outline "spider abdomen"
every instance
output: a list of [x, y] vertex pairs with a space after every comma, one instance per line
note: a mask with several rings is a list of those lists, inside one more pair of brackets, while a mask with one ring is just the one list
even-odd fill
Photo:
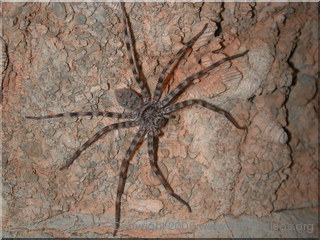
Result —
[[142, 100], [141, 98], [137, 93], [132, 90], [128, 88], [120, 88], [122, 89], [117, 89], [115, 90], [115, 94], [117, 101], [123, 108], [131, 110], [134, 110], [142, 106]]

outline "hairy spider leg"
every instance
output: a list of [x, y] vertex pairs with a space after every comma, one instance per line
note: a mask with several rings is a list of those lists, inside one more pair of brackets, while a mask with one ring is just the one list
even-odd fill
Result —
[[154, 93], [153, 101], [157, 101], [160, 99], [161, 95], [161, 91], [163, 84], [163, 82], [167, 76], [165, 75], [168, 70], [172, 65], [173, 63], [179, 59], [184, 54], [187, 49], [191, 47], [194, 43], [205, 31], [208, 25], [209, 24], [205, 24], [202, 30], [195, 36], [184, 45], [173, 57], [167, 64], [163, 69], [158, 79], [158, 80]]
[[25, 118], [29, 119], [33, 119], [37, 120], [44, 119], [56, 118], [65, 117], [73, 117], [92, 116], [101, 116], [115, 118], [134, 118], [131, 113], [122, 113], [108, 112], [104, 112], [97, 111], [93, 112], [77, 112], [61, 113], [52, 115], [38, 116], [25, 116]]
[[121, 7], [123, 14], [123, 19], [125, 27], [124, 30], [125, 40], [125, 44], [127, 49], [129, 60], [132, 70], [134, 77], [138, 84], [141, 90], [141, 93], [143, 97], [144, 101], [146, 101], [149, 99], [150, 95], [145, 84], [142, 80], [140, 76], [141, 75], [139, 69], [137, 62], [136, 56], [134, 50], [133, 42], [133, 38], [129, 25], [129, 19], [126, 13], [125, 6], [124, 2], [121, 2]]
[[170, 105], [163, 110], [164, 113], [167, 114], [180, 109], [183, 108], [193, 105], [199, 105], [206, 108], [224, 115], [236, 128], [241, 129], [247, 129], [247, 127], [245, 126], [240, 126], [230, 113], [222, 109], [207, 102], [203, 100], [197, 99], [190, 99], [192, 100], [188, 100], [171, 105]]
[[228, 57], [226, 57], [216, 62], [204, 69], [188, 77], [183, 81], [175, 88], [161, 101], [161, 105], [164, 106], [166, 106], [173, 98], [177, 97], [188, 84], [194, 80], [199, 78], [203, 76], [216, 67], [227, 61], [235, 59], [243, 56], [248, 53], [248, 50], [245, 51], [245, 52]]
[[141, 128], [140, 128], [131, 143], [122, 162], [120, 169], [119, 180], [117, 191], [116, 203], [115, 210], [115, 227], [113, 235], [114, 236], [117, 234], [120, 224], [121, 202], [121, 198], [123, 194], [127, 176], [128, 169], [130, 161], [139, 143], [143, 138], [146, 132], [147, 131]]
[[104, 135], [111, 130], [115, 130], [116, 129], [133, 127], [139, 125], [139, 123], [135, 121], [127, 121], [125, 122], [115, 123], [107, 126], [98, 131], [97, 133], [88, 140], [74, 153], [73, 157], [68, 160], [65, 165], [60, 168], [60, 170], [66, 169], [67, 168], [76, 160], [81, 153], [96, 141]]
[[151, 131], [149, 132], [148, 133], [148, 150], [149, 160], [151, 167], [152, 171], [154, 172], [161, 183], [169, 194], [181, 203], [185, 205], [188, 209], [189, 213], [190, 212], [192, 211], [190, 205], [178, 195], [176, 194], [168, 182], [165, 178], [159, 167], [157, 163], [157, 160], [155, 156], [155, 150], [154, 152], [155, 147], [154, 143], [155, 143], [154, 139], [155, 137], [153, 132]]

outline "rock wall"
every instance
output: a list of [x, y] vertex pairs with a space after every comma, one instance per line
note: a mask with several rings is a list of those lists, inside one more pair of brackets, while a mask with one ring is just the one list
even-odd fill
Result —
[[[249, 50], [247, 55], [223, 64], [189, 86], [177, 101], [195, 98], [201, 98], [230, 112], [240, 125], [247, 125], [248, 131], [237, 129], [223, 115], [195, 106], [173, 113], [176, 117], [165, 126], [159, 141], [159, 165], [176, 193], [189, 202], [193, 212], [189, 213], [185, 207], [168, 195], [151, 172], [148, 161], [146, 144], [142, 145], [132, 160], [123, 198], [120, 235], [135, 237], [158, 237], [169, 236], [184, 237], [203, 236], [201, 228], [210, 220], [220, 219], [224, 215], [236, 216], [245, 215], [263, 217], [277, 211], [318, 206], [318, 123], [317, 118], [318, 76], [317, 3], [125, 3], [134, 35], [137, 53], [145, 77], [151, 90], [155, 88], [159, 74], [175, 53], [207, 23], [208, 27], [204, 34], [183, 57], [164, 88], [164, 95], [190, 75], [222, 58]], [[9, 237], [109, 237], [113, 231], [115, 198], [120, 164], [137, 128], [113, 131], [90, 147], [65, 171], [58, 170], [84, 142], [104, 126], [118, 120], [99, 117], [65, 118], [38, 121], [23, 118], [63, 112], [104, 110], [123, 112], [115, 100], [114, 90], [125, 86], [140, 91], [133, 78], [125, 49], [121, 11], [117, 3], [2, 3], [2, 85], [3, 229]]]

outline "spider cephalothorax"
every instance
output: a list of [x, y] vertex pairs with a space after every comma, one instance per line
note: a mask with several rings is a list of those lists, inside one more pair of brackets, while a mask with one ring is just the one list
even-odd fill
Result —
[[158, 129], [162, 127], [167, 123], [168, 116], [162, 114], [162, 108], [157, 101], [148, 101], [144, 102], [140, 96], [135, 92], [128, 88], [116, 89], [115, 93], [118, 103], [123, 107], [130, 110], [134, 110], [133, 115], [143, 128], [148, 131], [158, 132]]
[[126, 46], [133, 74], [141, 90], [141, 96], [137, 93], [127, 88], [119, 89], [115, 91], [115, 95], [118, 102], [121, 106], [132, 112], [126, 113], [102, 112], [80, 112], [64, 113], [35, 117], [29, 116], [25, 118], [32, 119], [44, 119], [60, 117], [99, 116], [130, 119], [131, 120], [108, 125], [103, 128], [85, 142], [66, 163], [59, 170], [65, 169], [71, 165], [80, 154], [101, 137], [111, 130], [131, 127], [140, 126], [139, 130], [136, 134], [121, 164], [119, 178], [119, 182], [117, 192], [115, 212], [115, 224], [114, 235], [116, 235], [120, 225], [121, 197], [123, 193], [129, 165], [132, 156], [139, 142], [143, 141], [143, 137], [147, 134], [148, 150], [149, 160], [151, 168], [169, 194], [181, 203], [185, 205], [191, 213], [191, 208], [188, 203], [175, 193], [165, 178], [157, 164], [157, 160], [154, 149], [158, 149], [156, 145], [160, 130], [172, 116], [168, 114], [177, 110], [193, 105], [199, 105], [224, 115], [233, 125], [239, 129], [247, 129], [238, 124], [232, 116], [226, 111], [203, 100], [197, 99], [193, 99], [180, 102], [174, 104], [170, 104], [192, 81], [203, 76], [216, 67], [225, 62], [245, 55], [248, 51], [228, 57], [223, 58], [219, 61], [188, 77], [167, 94], [162, 100], [161, 97], [161, 90], [169, 68], [182, 57], [186, 50], [192, 47], [193, 43], [203, 34], [207, 27], [207, 23], [199, 33], [185, 44], [173, 57], [161, 71], [159, 78], [152, 98], [145, 84], [140, 77], [141, 73], [136, 60], [133, 48], [133, 40], [128, 22], [128, 17], [126, 13], [124, 3], [121, 3], [123, 17], [125, 38]]
[[153, 100], [144, 102], [142, 98], [135, 92], [128, 88], [123, 88], [121, 89], [116, 89], [115, 92], [116, 98], [119, 104], [126, 109], [135, 110], [132, 115], [140, 124], [143, 129], [147, 131], [153, 131], [154, 133], [158, 133], [158, 130], [166, 124], [169, 116], [162, 113], [162, 107], [158, 102]]
[[147, 102], [139, 111], [138, 115], [139, 117], [139, 122], [140, 120], [143, 127], [144, 125], [145, 130], [150, 130], [155, 132], [159, 129], [164, 126], [167, 121], [167, 118], [162, 114], [162, 110], [157, 102]]

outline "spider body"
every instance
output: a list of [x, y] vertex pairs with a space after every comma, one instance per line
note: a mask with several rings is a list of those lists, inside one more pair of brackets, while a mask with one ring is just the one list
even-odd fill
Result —
[[149, 101], [151, 102], [146, 102], [144, 106], [139, 110], [138, 114], [138, 118], [145, 130], [150, 131], [157, 132], [157, 130], [164, 126], [167, 122], [167, 118], [162, 114], [162, 110], [157, 102]]
[[141, 74], [137, 62], [133, 48], [133, 39], [129, 23], [129, 19], [126, 13], [124, 3], [121, 4], [124, 25], [125, 43], [133, 75], [141, 90], [141, 96], [128, 88], [116, 89], [115, 94], [117, 101], [122, 107], [132, 112], [126, 113], [102, 112], [80, 112], [62, 113], [53, 115], [39, 116], [28, 116], [25, 118], [34, 119], [45, 119], [61, 117], [101, 116], [123, 119], [131, 119], [126, 121], [116, 123], [106, 126], [98, 131], [95, 135], [88, 139], [60, 169], [61, 170], [68, 168], [80, 155], [84, 151], [96, 141], [110, 131], [116, 129], [127, 128], [139, 126], [140, 127], [129, 147], [121, 164], [119, 178], [119, 182], [117, 191], [115, 211], [115, 224], [114, 235], [116, 235], [120, 225], [121, 199], [124, 190], [129, 164], [136, 149], [140, 141], [143, 141], [143, 137], [147, 134], [149, 162], [152, 170], [158, 178], [161, 183], [169, 194], [182, 204], [186, 206], [189, 212], [191, 212], [191, 208], [188, 203], [179, 196], [174, 191], [163, 175], [157, 163], [157, 159], [155, 151], [158, 137], [161, 129], [167, 123], [169, 119], [174, 117], [170, 113], [183, 108], [193, 105], [198, 105], [224, 115], [237, 129], [246, 129], [246, 127], [240, 126], [230, 113], [203, 100], [197, 99], [193, 99], [180, 102], [174, 104], [170, 104], [192, 81], [205, 75], [214, 68], [227, 61], [244, 56], [248, 51], [228, 57], [223, 58], [219, 61], [188, 77], [162, 99], [161, 98], [161, 90], [169, 68], [182, 57], [186, 50], [192, 47], [193, 43], [203, 34], [207, 27], [207, 23], [199, 33], [185, 44], [173, 57], [162, 70], [159, 77], [153, 96], [148, 91], [146, 85], [140, 78]]
[[162, 112], [163, 109], [159, 102], [152, 100], [148, 100], [144, 101], [137, 93], [128, 88], [124, 88], [120, 89], [115, 89], [115, 93], [117, 101], [123, 108], [131, 110], [135, 110], [132, 115], [138, 123], [139, 122], [142, 128], [147, 131], [152, 131], [156, 134], [160, 128], [164, 126], [167, 122], [168, 118], [171, 118], [167, 115], [164, 115]]

